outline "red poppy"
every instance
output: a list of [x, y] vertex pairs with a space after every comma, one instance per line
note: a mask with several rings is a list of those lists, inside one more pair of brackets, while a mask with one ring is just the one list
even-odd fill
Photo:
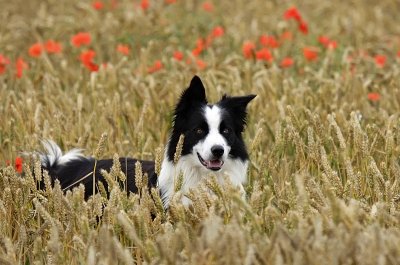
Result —
[[62, 47], [61, 43], [57, 42], [53, 40], [48, 40], [44, 45], [45, 50], [49, 53], [61, 53], [62, 49]]
[[280, 64], [281, 67], [283, 68], [287, 68], [291, 67], [294, 63], [294, 60], [290, 57], [287, 57], [283, 58]]
[[219, 26], [215, 27], [212, 31], [212, 36], [216, 38], [223, 36], [225, 32], [224, 33], [224, 28], [222, 26]]
[[400, 49], [397, 53], [397, 57], [400, 58]]
[[142, 0], [140, 5], [142, 9], [143, 10], [147, 10], [148, 9], [150, 5], [149, 0]]
[[318, 39], [318, 40], [324, 47], [329, 49], [333, 49], [337, 48], [337, 41], [334, 41], [325, 36], [320, 36]]
[[298, 27], [300, 31], [304, 34], [308, 34], [308, 27], [307, 23], [302, 20], [299, 22], [299, 23]]
[[301, 19], [301, 16], [297, 8], [296, 7], [292, 7], [288, 9], [287, 9], [284, 14], [284, 18], [285, 20], [294, 19], [298, 21], [302, 20]]
[[374, 58], [376, 66], [380, 68], [383, 68], [385, 64], [387, 59], [385, 55], [376, 55]]
[[370, 92], [371, 93], [368, 93], [367, 97], [369, 98], [367, 99], [373, 102], [376, 102], [380, 100], [380, 94], [376, 92]]
[[184, 56], [183, 53], [179, 51], [175, 51], [173, 55], [173, 58], [179, 61], [183, 61], [182, 60]]
[[1, 54], [0, 55], [0, 74], [3, 74], [5, 72], [6, 68], [6, 67], [10, 62], [8, 58]]
[[92, 7], [97, 10], [100, 10], [104, 8], [104, 6], [103, 2], [99, 1], [95, 1], [93, 2], [92, 3]]
[[279, 47], [279, 43], [278, 42], [274, 36], [261, 35], [259, 40], [262, 45], [265, 46], [272, 48], [276, 48]]
[[71, 39], [72, 44], [76, 47], [84, 46], [85, 45], [89, 45], [91, 42], [91, 37], [90, 33], [86, 32], [80, 32], [73, 36]]
[[96, 56], [96, 52], [93, 50], [89, 50], [82, 52], [80, 55], [80, 59], [82, 63], [85, 63], [92, 62], [95, 56]]
[[210, 2], [204, 2], [202, 5], [203, 10], [208, 12], [212, 12], [214, 9], [214, 5]]
[[199, 59], [197, 59], [196, 62], [197, 67], [201, 70], [205, 69], [207, 65], [206, 64], [203, 60]]
[[196, 57], [199, 56], [204, 49], [206, 45], [204, 40], [201, 38], [199, 38], [196, 42], [196, 48], [192, 50], [193, 57], [194, 56]]
[[320, 42], [323, 46], [328, 47], [326, 46], [330, 43], [330, 39], [328, 37], [324, 36], [322, 36], [318, 37], [319, 44]]
[[36, 43], [32, 45], [31, 45], [28, 52], [31, 57], [38, 57], [40, 56], [42, 52], [42, 48], [43, 48], [41, 43]]
[[256, 47], [254, 43], [250, 41], [245, 41], [242, 47], [242, 50], [244, 57], [248, 59], [252, 57], [254, 53], [255, 49], [255, 47]]
[[149, 67], [148, 69], [148, 73], [152, 73], [156, 72], [160, 70], [164, 67], [161, 61], [159, 60], [158, 60], [154, 62], [153, 66]]
[[130, 52], [130, 49], [128, 45], [118, 44], [117, 47], [117, 51], [122, 54], [128, 56]]
[[20, 157], [16, 157], [15, 162], [15, 168], [18, 173], [22, 173], [23, 169], [23, 159]]
[[318, 51], [313, 47], [307, 47], [303, 48], [303, 53], [304, 57], [308, 60], [306, 61], [315, 61], [318, 57]]
[[80, 54], [80, 59], [83, 65], [88, 69], [93, 72], [94, 72], [98, 71], [99, 67], [98, 65], [93, 62], [93, 60], [96, 55], [95, 51], [91, 50], [86, 50], [88, 51], [85, 51]]
[[273, 59], [271, 52], [266, 48], [262, 48], [261, 50], [257, 51], [256, 50], [255, 56], [256, 54], [256, 59], [259, 60], [263, 60], [271, 62]]
[[22, 59], [24, 58], [19, 57], [16, 61], [16, 76], [17, 78], [21, 78], [24, 70], [28, 69], [28, 64]]
[[86, 64], [84, 64], [86, 68], [92, 72], [97, 72], [99, 70], [99, 66], [95, 63], [93, 62], [89, 62]]

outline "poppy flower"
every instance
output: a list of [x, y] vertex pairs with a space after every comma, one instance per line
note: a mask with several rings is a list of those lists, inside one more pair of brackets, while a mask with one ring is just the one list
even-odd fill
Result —
[[400, 49], [397, 53], [397, 57], [400, 58]]
[[161, 61], [159, 60], [157, 60], [157, 62], [156, 60], [152, 66], [148, 68], [148, 73], [152, 73], [156, 72], [160, 70], [164, 67]]
[[183, 61], [182, 60], [184, 56], [183, 53], [179, 51], [175, 51], [173, 55], [173, 58], [179, 61]]
[[214, 9], [214, 5], [210, 2], [206, 1], [208, 2], [204, 2], [202, 5], [203, 10], [207, 12], [212, 12]]
[[85, 66], [85, 67], [92, 72], [97, 72], [99, 70], [99, 66], [95, 63], [93, 62], [89, 62], [83, 65]]
[[201, 38], [199, 38], [196, 42], [196, 48], [192, 50], [193, 57], [194, 55], [195, 57], [199, 56], [204, 49], [206, 45], [205, 46], [205, 41]]
[[266, 48], [262, 48], [261, 50], [257, 51], [256, 50], [255, 56], [256, 54], [256, 59], [259, 60], [263, 60], [271, 62], [273, 59], [271, 52]]
[[6, 67], [10, 62], [8, 58], [1, 54], [0, 55], [0, 74], [3, 74], [5, 72], [6, 68]]
[[207, 65], [206, 64], [203, 60], [199, 59], [197, 59], [196, 62], [197, 67], [201, 70], [205, 69]]
[[150, 5], [149, 0], [142, 0], [140, 5], [142, 9], [143, 10], [147, 10], [148, 9]]
[[104, 8], [104, 6], [103, 2], [99, 1], [95, 1], [93, 2], [92, 3], [92, 7], [96, 10], [100, 10]]
[[36, 43], [32, 45], [31, 45], [28, 51], [29, 55], [32, 57], [38, 57], [40, 56], [42, 52], [42, 48], [43, 48], [41, 43]]
[[324, 46], [326, 47], [330, 42], [330, 39], [328, 37], [324, 36], [319, 36], [318, 39], [319, 43], [320, 43]]
[[128, 45], [118, 44], [117, 47], [117, 51], [122, 54], [128, 56], [130, 52], [130, 49]]
[[93, 60], [96, 55], [95, 51], [93, 50], [89, 50], [82, 52], [80, 55], [80, 59], [82, 63], [87, 63], [93, 61]]
[[287, 9], [284, 14], [284, 18], [285, 20], [294, 19], [298, 21], [302, 20], [301, 19], [301, 16], [297, 8], [296, 7], [292, 7], [288, 9]]
[[294, 60], [290, 57], [287, 57], [283, 58], [280, 64], [281, 67], [283, 68], [287, 68], [291, 67], [294, 63]]
[[321, 43], [324, 47], [329, 49], [333, 49], [337, 48], [337, 42], [333, 40], [332, 40], [325, 36], [320, 36], [318, 39], [319, 43]]
[[307, 47], [303, 48], [303, 54], [307, 61], [315, 61], [318, 57], [318, 51], [313, 47]]
[[374, 58], [375, 63], [378, 68], [383, 68], [385, 64], [387, 59], [385, 55], [376, 55]]
[[17, 78], [21, 78], [24, 70], [28, 69], [28, 64], [22, 59], [24, 58], [19, 57], [16, 61], [16, 76]]
[[259, 39], [260, 43], [264, 46], [272, 48], [276, 48], [279, 47], [279, 43], [278, 42], [274, 36], [261, 35]]
[[306, 35], [307, 33], [308, 35], [308, 27], [307, 23], [303, 22], [305, 21], [300, 20], [298, 27], [301, 32]]
[[337, 48], [337, 41], [333, 41], [331, 40], [327, 46], [327, 48], [332, 50]]
[[369, 98], [367, 99], [373, 102], [376, 102], [380, 100], [380, 94], [376, 92], [370, 92], [371, 93], [368, 93], [367, 97]]
[[242, 50], [244, 57], [248, 59], [251, 58], [254, 52], [255, 48], [255, 44], [253, 42], [249, 41], [245, 41], [242, 47]]
[[16, 157], [15, 162], [15, 169], [18, 173], [22, 173], [23, 169], [23, 159], [20, 157]]
[[93, 62], [93, 60], [96, 55], [95, 51], [91, 50], [86, 50], [88, 51], [85, 51], [80, 54], [80, 59], [83, 65], [88, 69], [93, 72], [94, 72], [98, 71], [99, 67], [98, 65]]
[[78, 47], [88, 45], [91, 43], [91, 37], [90, 33], [86, 32], [80, 32], [73, 36], [72, 35], [71, 42], [75, 47]]
[[224, 35], [224, 28], [220, 26], [215, 27], [212, 31], [212, 36], [216, 38], [220, 37]]
[[48, 40], [44, 45], [45, 50], [49, 53], [61, 53], [62, 49], [61, 43], [57, 42], [53, 40]]

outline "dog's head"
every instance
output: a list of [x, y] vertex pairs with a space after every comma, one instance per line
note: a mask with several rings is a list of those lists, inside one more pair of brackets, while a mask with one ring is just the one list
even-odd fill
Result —
[[219, 171], [224, 168], [229, 160], [240, 160], [244, 162], [248, 160], [248, 154], [243, 140], [242, 135], [246, 122], [246, 109], [247, 105], [256, 95], [251, 95], [236, 97], [223, 96], [221, 100], [214, 104], [208, 104], [205, 93], [204, 87], [199, 77], [195, 76], [191, 81], [190, 85], [183, 93], [175, 109], [173, 126], [171, 136], [167, 150], [167, 157], [169, 161], [173, 161], [176, 148], [180, 135], [184, 135], [184, 141], [181, 153], [181, 158], [184, 158], [186, 163], [190, 163], [187, 167], [197, 168], [205, 173]]

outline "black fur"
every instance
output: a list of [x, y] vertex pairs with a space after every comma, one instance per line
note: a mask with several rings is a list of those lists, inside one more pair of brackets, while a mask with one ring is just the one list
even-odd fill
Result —
[[[43, 168], [48, 171], [54, 182], [58, 178], [63, 189], [71, 189], [80, 185], [81, 184], [85, 186], [85, 199], [94, 194], [93, 193], [93, 171], [95, 167], [95, 159], [82, 157], [82, 158], [77, 159], [60, 166], [56, 164], [50, 166], [49, 163], [45, 164]], [[157, 183], [157, 176], [155, 173], [155, 168], [154, 161], [137, 160], [132, 158], [120, 158], [119, 160], [121, 164], [121, 170], [126, 176], [126, 187], [128, 192], [137, 193], [138, 190], [135, 184], [135, 165], [137, 161], [141, 161], [143, 173], [148, 174], [148, 188], [156, 187]], [[109, 186], [100, 172], [103, 169], [109, 172], [113, 164], [113, 159], [106, 159], [104, 160], [98, 160], [96, 164], [95, 184], [99, 181], [103, 183], [107, 191]], [[125, 184], [120, 183], [122, 187]]]

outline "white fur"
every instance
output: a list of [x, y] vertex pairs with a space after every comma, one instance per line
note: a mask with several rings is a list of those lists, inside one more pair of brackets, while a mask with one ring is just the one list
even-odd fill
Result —
[[52, 166], [56, 163], [59, 165], [63, 165], [69, 162], [70, 161], [78, 159], [84, 156], [81, 152], [82, 152], [82, 149], [73, 149], [64, 154], [63, 154], [61, 149], [60, 148], [54, 141], [50, 140], [44, 140], [43, 139], [42, 144], [45, 150], [45, 152], [39, 154], [40, 159], [43, 166], [45, 166], [46, 161], [49, 161], [50, 165], [51, 166]]
[[[215, 172], [210, 170], [206, 170], [203, 165], [192, 166], [197, 162], [198, 158], [192, 154], [182, 156], [176, 165], [166, 159], [163, 161], [159, 178], [159, 186], [165, 209], [168, 207], [171, 197], [174, 192], [175, 183], [180, 175], [178, 174], [183, 174], [183, 184], [181, 190], [183, 194], [187, 193], [190, 189], [197, 187], [207, 176], [212, 175], [216, 176], [218, 182], [223, 184], [224, 175], [227, 175], [232, 183], [237, 186], [243, 191], [243, 185], [246, 181], [246, 177], [248, 162], [230, 158], [225, 161], [225, 164], [221, 170]], [[183, 199], [183, 204], [186, 205], [190, 204], [190, 200], [185, 197]]]
[[[173, 196], [175, 183], [181, 173], [183, 176], [183, 184], [181, 190], [184, 194], [201, 183], [207, 176], [214, 175], [221, 184], [223, 184], [223, 178], [227, 175], [232, 183], [237, 186], [243, 191], [243, 185], [246, 180], [248, 162], [240, 159], [233, 159], [228, 156], [231, 148], [227, 143], [224, 137], [220, 134], [219, 129], [221, 121], [221, 109], [217, 106], [205, 106], [204, 112], [209, 128], [208, 134], [205, 139], [196, 144], [193, 148], [192, 153], [182, 156], [176, 165], [167, 159], [167, 153], [165, 153], [159, 178], [159, 186], [164, 207], [168, 207], [172, 194]], [[212, 159], [211, 147], [218, 144], [224, 148], [224, 154], [222, 159], [224, 163], [221, 169], [217, 171], [211, 171], [202, 165], [197, 156], [197, 152], [205, 159]], [[183, 204], [187, 205], [191, 202], [187, 197], [183, 197]]]
[[222, 117], [221, 113], [221, 109], [217, 106], [206, 106], [204, 109], [204, 115], [206, 119], [209, 129], [208, 135], [206, 137], [203, 141], [201, 141], [193, 147], [194, 155], [197, 151], [203, 159], [208, 160], [212, 159], [213, 156], [211, 152], [211, 148], [216, 145], [221, 145], [224, 149], [224, 153], [222, 159], [224, 162], [227, 158], [231, 148], [227, 144], [225, 138], [220, 134], [219, 129]]

